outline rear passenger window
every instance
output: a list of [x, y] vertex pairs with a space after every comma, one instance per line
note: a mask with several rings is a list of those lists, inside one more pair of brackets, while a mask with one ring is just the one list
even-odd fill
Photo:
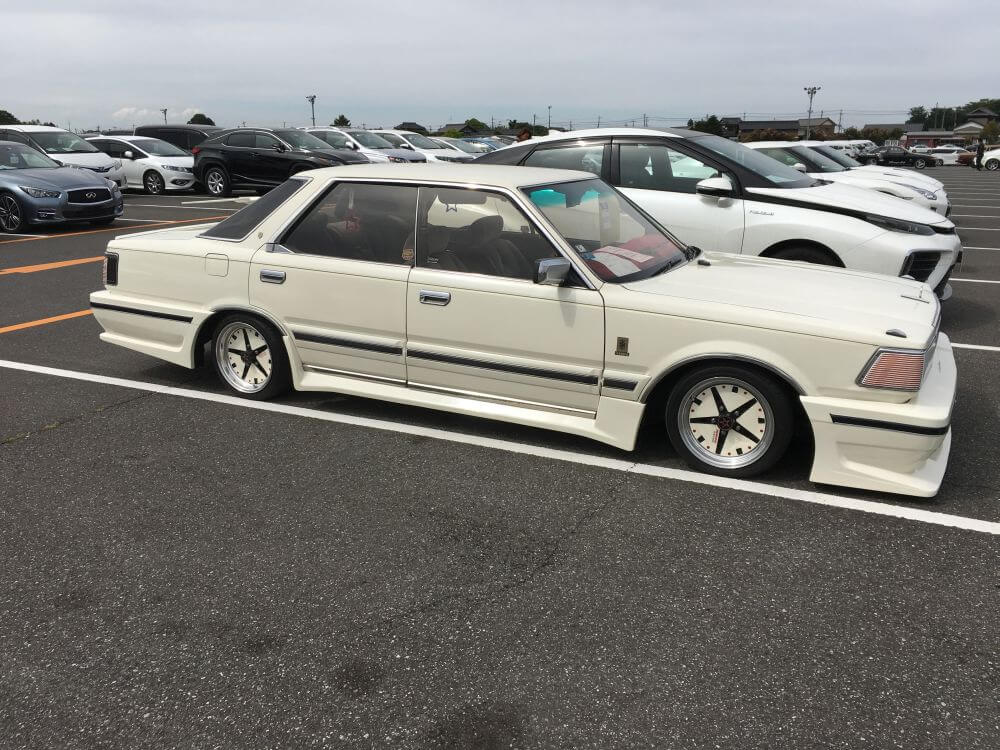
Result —
[[524, 162], [525, 166], [588, 171], [600, 176], [602, 167], [604, 148], [604, 144], [594, 144], [594, 145], [557, 148], [540, 148], [533, 152]]
[[412, 265], [414, 254], [414, 231], [417, 197], [417, 187], [358, 183], [339, 183], [330, 190], [301, 217], [280, 243], [291, 252], [381, 263]]
[[255, 140], [255, 134], [251, 132], [238, 132], [230, 135], [226, 141], [227, 145], [239, 147], [253, 147]]
[[536, 261], [543, 258], [558, 257], [558, 253], [550, 242], [538, 232], [517, 206], [505, 196], [490, 192], [465, 189], [422, 187], [418, 214], [419, 228], [416, 247], [419, 266], [432, 269], [482, 274], [528, 280], [532, 280]]
[[289, 179], [247, 206], [203, 233], [199, 236], [211, 238], [233, 240], [241, 240], [247, 236], [271, 213], [304, 185], [306, 181], [299, 179]]

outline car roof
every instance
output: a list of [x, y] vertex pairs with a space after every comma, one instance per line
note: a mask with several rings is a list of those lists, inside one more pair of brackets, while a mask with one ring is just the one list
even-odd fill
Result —
[[747, 142], [742, 145], [752, 148], [777, 147], [784, 147], [806, 145], [808, 144], [806, 142], [794, 141], [761, 141], [757, 142]]
[[1, 126], [7, 129], [19, 132], [71, 132], [61, 128], [57, 127], [34, 125], [7, 125]]
[[[574, 140], [584, 138], [605, 137], [645, 136], [660, 137], [693, 138], [711, 135], [703, 132], [677, 128], [662, 129], [617, 127], [615, 128], [606, 128], [586, 129], [551, 133], [545, 136], [534, 136], [529, 140], [535, 142], [566, 140]], [[528, 142], [523, 140], [522, 144]]]
[[154, 128], [161, 129], [163, 128], [172, 129], [193, 130], [201, 132], [205, 132], [217, 130], [223, 130], [224, 128], [220, 126], [208, 125], [201, 125], [182, 123], [184, 124], [174, 124], [154, 123], [137, 126], [136, 131], [140, 128]]
[[392, 164], [353, 164], [309, 171], [310, 175], [327, 173], [331, 176], [351, 178], [372, 179], [414, 180], [489, 187], [500, 187], [510, 189], [556, 182], [564, 182], [597, 178], [593, 173], [584, 171], [485, 164], [455, 164], [430, 162], [426, 163]]

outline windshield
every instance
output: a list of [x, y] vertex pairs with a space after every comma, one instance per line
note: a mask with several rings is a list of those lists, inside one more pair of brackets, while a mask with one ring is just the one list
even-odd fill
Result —
[[696, 138], [695, 142], [721, 155], [763, 178], [776, 187], [785, 188], [801, 188], [813, 186], [814, 180], [792, 168], [787, 166], [764, 154], [737, 143], [718, 136], [710, 135]]
[[171, 144], [165, 141], [154, 139], [144, 139], [131, 141], [125, 143], [133, 145], [147, 154], [156, 156], [173, 157], [180, 156], [191, 157], [190, 153], [186, 152]]
[[621, 194], [598, 178], [523, 188], [534, 205], [543, 213], [592, 271], [605, 281], [619, 283], [643, 279], [684, 263], [686, 259], [681, 243], [649, 219]]
[[393, 144], [383, 137], [367, 131], [347, 131], [350, 136], [363, 146], [367, 148], [380, 149], [389, 149], [394, 148]]
[[294, 148], [310, 150], [323, 149], [329, 148], [329, 144], [309, 133], [303, 131], [293, 130], [275, 130], [275, 135], [290, 145]]
[[843, 152], [828, 146], [812, 146], [811, 150], [823, 155], [848, 169], [852, 169], [863, 165]]
[[398, 135], [391, 133], [379, 133], [378, 136], [386, 140], [395, 147], [404, 147], [408, 145], [404, 139]]
[[330, 146], [337, 148], [350, 148], [348, 139], [344, 134], [336, 131], [311, 131], [311, 134], [320, 139]]
[[0, 170], [34, 169], [41, 168], [60, 168], [59, 164], [35, 149], [21, 144], [7, 143], [0, 145]]
[[420, 149], [439, 149], [444, 148], [439, 144], [437, 144], [428, 138], [418, 134], [407, 134], [403, 136], [413, 147]]
[[40, 132], [30, 132], [30, 137], [34, 140], [48, 153], [64, 154], [69, 153], [86, 153], [99, 152], [94, 146], [73, 133], [66, 131], [44, 131]]
[[763, 153], [785, 164], [794, 168], [797, 163], [804, 166], [806, 172], [840, 172], [845, 171], [844, 167], [822, 155], [812, 150], [802, 146], [777, 146], [758, 149]]
[[469, 143], [455, 139], [445, 140], [449, 145], [457, 149], [466, 153], [478, 155], [481, 151], [477, 149]]

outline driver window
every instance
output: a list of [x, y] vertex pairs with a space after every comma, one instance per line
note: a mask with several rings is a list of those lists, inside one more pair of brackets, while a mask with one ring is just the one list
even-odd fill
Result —
[[559, 253], [510, 199], [497, 193], [467, 189], [420, 187], [419, 224], [416, 246], [418, 266], [432, 269], [483, 274], [532, 281], [536, 262], [540, 259], [558, 257]]
[[621, 144], [620, 149], [620, 187], [625, 188], [632, 188], [694, 194], [696, 184], [703, 179], [721, 176], [719, 171], [695, 158], [669, 147], [655, 144]]
[[417, 198], [417, 187], [358, 183], [342, 183], [335, 186], [306, 212], [286, 235], [281, 244], [292, 252], [382, 263], [413, 265], [413, 235]]

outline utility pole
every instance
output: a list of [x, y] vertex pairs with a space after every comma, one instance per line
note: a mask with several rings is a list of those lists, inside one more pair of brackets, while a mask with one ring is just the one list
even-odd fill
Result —
[[598, 115], [597, 120], [597, 128], [600, 128], [601, 119], [601, 115]]
[[161, 108], [159, 111], [163, 114], [164, 122], [166, 125], [167, 123], [167, 108]]
[[551, 110], [552, 106], [548, 104], [548, 126], [547, 124], [548, 129], [551, 129]]
[[648, 119], [646, 114], [644, 113], [642, 117], [643, 117], [643, 126], [645, 129], [648, 125]]
[[315, 105], [316, 95], [312, 94], [305, 97], [310, 102], [311, 108], [311, 119], [312, 125], [314, 128], [316, 123], [315, 118]]
[[843, 131], [842, 126], [842, 122], [843, 110], [841, 109], [839, 113], [837, 128], [838, 133], [842, 133]]
[[811, 135], [811, 129], [812, 109], [813, 99], [815, 95], [822, 88], [819, 86], [812, 86], [810, 87], [804, 87], [804, 90], [807, 94], [809, 98], [809, 102], [807, 118], [806, 133], [806, 139], [808, 140]]
[[536, 125], [537, 115], [533, 114], [533, 122], [532, 120], [533, 129]]

